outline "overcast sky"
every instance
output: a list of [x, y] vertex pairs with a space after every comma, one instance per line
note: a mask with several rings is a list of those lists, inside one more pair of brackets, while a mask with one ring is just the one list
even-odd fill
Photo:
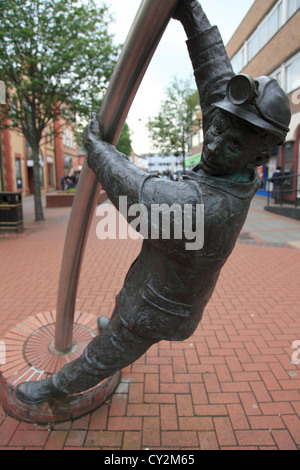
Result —
[[[144, 79], [137, 93], [136, 97], [129, 113], [127, 121], [132, 132], [132, 145], [135, 152], [139, 154], [148, 152], [152, 150], [145, 127], [148, 118], [157, 114], [161, 102], [164, 98], [166, 88], [171, 85], [175, 77], [185, 79], [193, 75], [192, 69], [185, 42], [186, 38], [181, 24], [175, 20], [171, 20], [145, 75]], [[254, 2], [254, 0], [203, 0], [202, 5], [211, 23], [218, 26], [224, 41], [226, 44]], [[111, 5], [111, 10], [116, 20], [111, 26], [111, 32], [115, 34], [116, 43], [124, 43], [142, 0], [107, 0], [106, 3]]]

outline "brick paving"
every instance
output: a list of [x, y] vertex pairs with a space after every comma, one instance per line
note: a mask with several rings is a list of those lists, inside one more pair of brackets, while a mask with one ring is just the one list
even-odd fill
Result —
[[[51, 450], [85, 449], [134, 450], [144, 449], [179, 450], [213, 450], [240, 449], [300, 450], [300, 365], [292, 364], [293, 342], [300, 339], [300, 251], [296, 247], [300, 237], [300, 223], [263, 212], [263, 198], [256, 197], [242, 234], [233, 254], [224, 268], [215, 292], [207, 308], [202, 322], [193, 336], [185, 342], [163, 342], [154, 346], [137, 362], [123, 370], [120, 384], [115, 394], [98, 409], [76, 420], [49, 426], [41, 426], [20, 422], [6, 415], [0, 404], [0, 449], [20, 450], [24, 449]], [[1, 281], [0, 288], [0, 339], [19, 322], [37, 313], [55, 309], [61, 259], [70, 209], [45, 209], [46, 222], [34, 223], [31, 200], [26, 198], [24, 202], [25, 233], [21, 235], [0, 236]], [[110, 315], [114, 305], [114, 299], [121, 287], [128, 268], [140, 250], [141, 241], [125, 240], [99, 241], [96, 236], [96, 217], [87, 244], [76, 304], [76, 310], [98, 315]]]

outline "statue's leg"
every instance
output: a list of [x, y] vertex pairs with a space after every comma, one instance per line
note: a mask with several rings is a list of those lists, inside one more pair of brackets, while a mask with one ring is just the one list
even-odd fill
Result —
[[114, 315], [110, 322], [100, 335], [94, 338], [85, 349], [83, 353], [78, 359], [67, 365], [60, 371], [48, 379], [38, 382], [26, 382], [19, 385], [16, 392], [19, 398], [28, 403], [36, 403], [70, 394], [78, 393], [89, 389], [95, 386], [100, 382], [135, 361], [144, 354], [155, 341], [148, 338], [141, 337], [126, 328], [121, 321], [119, 315]]
[[[110, 320], [109, 317], [105, 316], [99, 316], [97, 319], [97, 325], [98, 333], [101, 333], [107, 326]], [[113, 319], [117, 314], [118, 316], [118, 311], [117, 306], [116, 306], [112, 314], [111, 319]]]

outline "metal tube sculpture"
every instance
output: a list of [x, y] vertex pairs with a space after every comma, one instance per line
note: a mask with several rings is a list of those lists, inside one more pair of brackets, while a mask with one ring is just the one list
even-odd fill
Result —
[[[149, 64], [175, 8], [179, 0], [143, 0], [127, 39], [118, 62], [111, 79], [109, 87], [99, 113], [103, 125], [104, 139], [112, 144], [116, 144], [133, 100]], [[68, 351], [72, 346], [72, 336], [76, 294], [79, 280], [81, 265], [84, 253], [87, 237], [101, 187], [97, 181], [95, 175], [88, 167], [85, 160], [70, 218], [65, 244], [61, 269], [58, 293], [55, 338], [55, 346], [58, 352]]]

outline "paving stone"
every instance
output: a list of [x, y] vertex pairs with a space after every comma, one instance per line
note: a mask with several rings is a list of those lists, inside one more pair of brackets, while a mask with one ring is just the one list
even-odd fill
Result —
[[[232, 255], [222, 271], [219, 282], [200, 324], [192, 337], [183, 342], [162, 342], [151, 347], [149, 351], [134, 364], [123, 369], [121, 383], [113, 396], [100, 408], [77, 420], [53, 425], [48, 428], [20, 422], [8, 416], [0, 405], [0, 450], [40, 449], [49, 450], [89, 449], [136, 450], [148, 447], [152, 449], [251, 450], [263, 449], [292, 450], [300, 449], [300, 395], [299, 391], [300, 367], [292, 364], [293, 342], [300, 339], [300, 308], [299, 283], [300, 250], [287, 243], [300, 236], [300, 223], [263, 212], [264, 199], [257, 197], [253, 201], [243, 233]], [[0, 238], [0, 251], [2, 282], [0, 286], [0, 340], [11, 328], [33, 315], [55, 309], [61, 259], [70, 212], [69, 208], [45, 209], [46, 223], [35, 225], [32, 220], [32, 205], [29, 198], [25, 205], [25, 234], [21, 236]], [[96, 221], [93, 220], [83, 262], [75, 309], [97, 316], [101, 314], [111, 315], [116, 296], [121, 288], [128, 269], [140, 250], [141, 240], [111, 240], [99, 241], [96, 236]]]

